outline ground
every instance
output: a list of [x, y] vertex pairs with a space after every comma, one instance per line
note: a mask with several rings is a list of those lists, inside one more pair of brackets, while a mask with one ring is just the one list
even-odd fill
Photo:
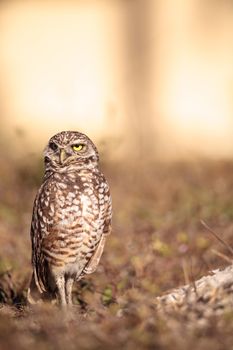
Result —
[[31, 274], [30, 257], [30, 223], [33, 200], [43, 173], [42, 160], [29, 160], [21, 166], [2, 158], [0, 164], [1, 185], [0, 190], [0, 243], [1, 247], [0, 260], [0, 339], [1, 349], [116, 349], [185, 349], [189, 348], [233, 349], [233, 308], [216, 308], [216, 313], [197, 312], [194, 321], [192, 311], [186, 307], [184, 313], [180, 307], [165, 313], [161, 313], [157, 297], [167, 293], [172, 289], [184, 284], [192, 283], [214, 269], [229, 265], [232, 257], [226, 248], [201, 224], [200, 220], [204, 220], [212, 229], [232, 247], [233, 243], [233, 202], [232, 198], [233, 178], [233, 161], [202, 161], [167, 163], [153, 162], [142, 164], [140, 170], [132, 164], [118, 164], [105, 160], [101, 165], [110, 184], [113, 200], [114, 215], [112, 235], [108, 239], [103, 257], [97, 271], [76, 285], [73, 297], [75, 305], [73, 312], [65, 315], [54, 305], [47, 304], [31, 307], [26, 304], [26, 292]]

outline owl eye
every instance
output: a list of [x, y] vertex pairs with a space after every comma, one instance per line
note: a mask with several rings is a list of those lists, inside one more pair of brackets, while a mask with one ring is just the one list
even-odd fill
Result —
[[77, 152], [82, 150], [84, 146], [83, 144], [74, 144], [73, 146], [72, 144], [72, 149]]
[[52, 141], [49, 145], [50, 148], [54, 151], [56, 151], [58, 148], [58, 146], [53, 142]]

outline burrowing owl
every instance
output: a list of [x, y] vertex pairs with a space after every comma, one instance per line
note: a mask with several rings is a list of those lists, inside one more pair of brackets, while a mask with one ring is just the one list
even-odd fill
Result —
[[45, 171], [44, 179], [36, 197], [34, 204], [31, 228], [32, 256], [33, 274], [28, 293], [28, 298], [30, 302], [46, 295], [57, 296], [60, 304], [64, 306], [72, 304], [72, 290], [73, 282], [80, 279], [85, 275], [95, 271], [103, 251], [106, 237], [110, 233], [112, 212], [110, 195], [108, 183], [98, 168], [99, 153], [92, 141], [82, 133], [70, 131], [63, 131], [52, 137], [44, 151]]

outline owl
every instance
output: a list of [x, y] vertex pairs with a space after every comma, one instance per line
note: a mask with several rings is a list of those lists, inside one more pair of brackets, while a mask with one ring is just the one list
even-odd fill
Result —
[[107, 235], [111, 232], [112, 207], [109, 186], [104, 176], [100, 171], [98, 166], [99, 158], [97, 148], [87, 136], [79, 132], [73, 131], [62, 131], [51, 138], [46, 147], [44, 153], [45, 172], [43, 182], [39, 189], [34, 203], [31, 227], [32, 261], [33, 271], [30, 286], [28, 290], [28, 302], [33, 303], [42, 298], [56, 298], [62, 307], [72, 306], [72, 289], [74, 281], [78, 281], [84, 276], [95, 271], [99, 263], [104, 247]]

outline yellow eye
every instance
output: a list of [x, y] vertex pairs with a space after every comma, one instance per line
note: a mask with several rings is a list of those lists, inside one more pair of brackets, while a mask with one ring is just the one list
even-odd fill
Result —
[[77, 152], [83, 149], [83, 145], [81, 144], [76, 144], [72, 146], [73, 150]]

